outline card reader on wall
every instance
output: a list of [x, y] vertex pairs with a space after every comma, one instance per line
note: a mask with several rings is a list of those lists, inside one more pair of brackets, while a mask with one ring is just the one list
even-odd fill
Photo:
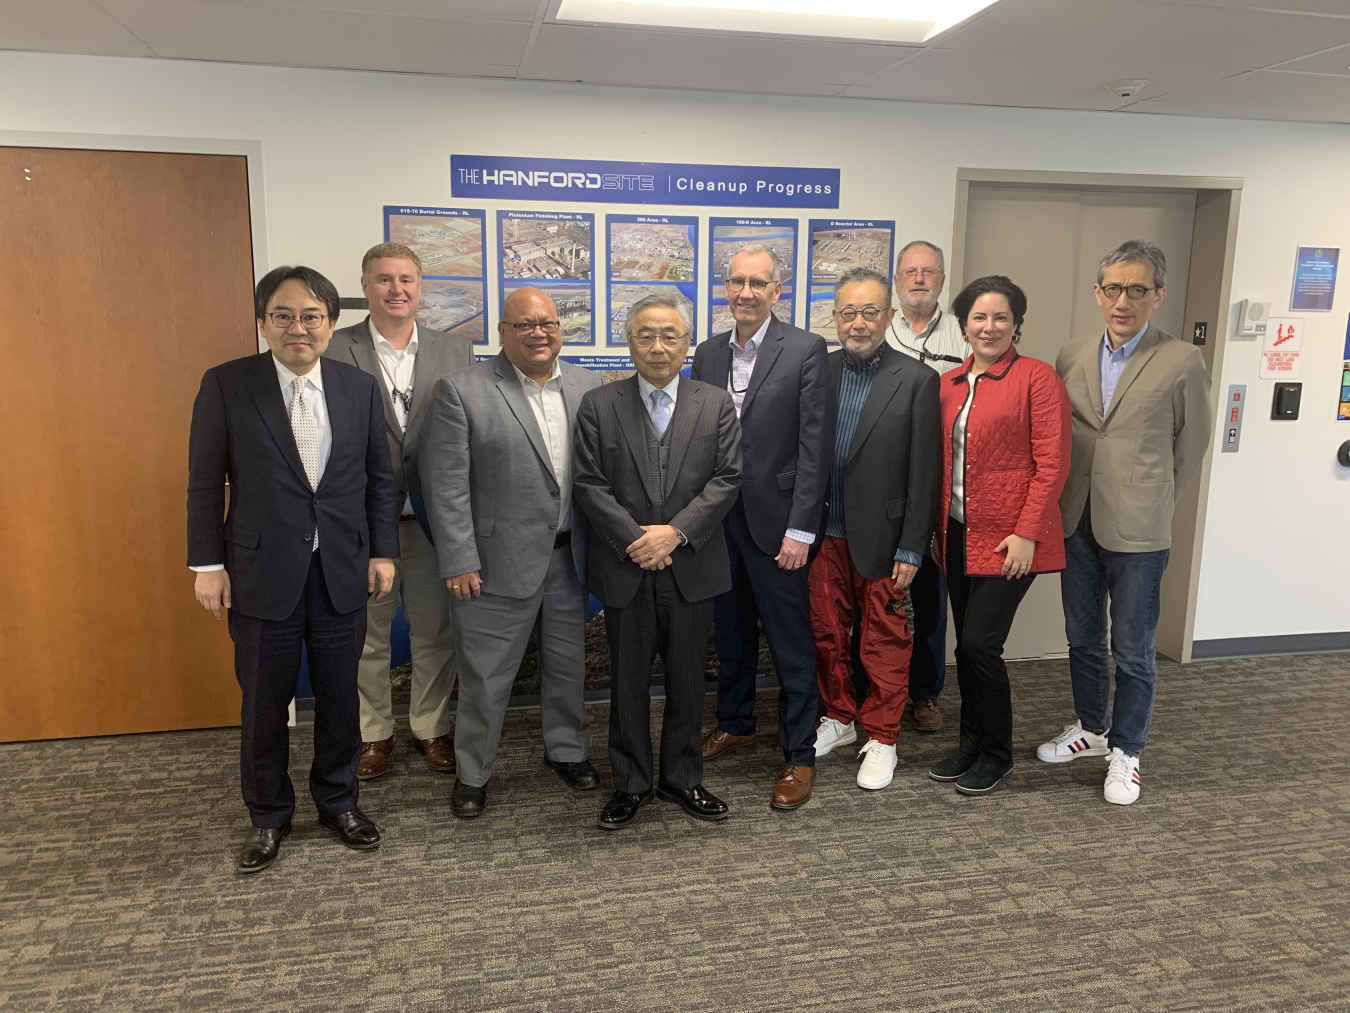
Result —
[[1271, 415], [1271, 420], [1297, 420], [1299, 416], [1302, 382], [1281, 382], [1275, 384]]

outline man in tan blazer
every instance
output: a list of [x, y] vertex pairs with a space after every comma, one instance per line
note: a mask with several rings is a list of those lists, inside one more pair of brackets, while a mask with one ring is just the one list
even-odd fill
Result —
[[[1155, 637], [1159, 616], [1161, 579], [1168, 563], [1174, 502], [1200, 466], [1212, 433], [1209, 375], [1199, 349], [1156, 328], [1148, 319], [1165, 298], [1166, 263], [1163, 251], [1151, 243], [1131, 239], [1106, 255], [1099, 266], [1095, 293], [1105, 319], [1105, 333], [1063, 348], [1055, 365], [1071, 396], [1073, 445], [1070, 474], [1060, 500], [1068, 561], [1061, 583], [1077, 720], [1037, 749], [1040, 760], [1058, 764], [1082, 756], [1106, 756], [1109, 765], [1103, 792], [1106, 801], [1127, 806], [1140, 795], [1139, 761], [1151, 721], [1157, 675]], [[1118, 666], [1112, 707], [1108, 648], [1108, 599], [1110, 619], [1110, 651]]]

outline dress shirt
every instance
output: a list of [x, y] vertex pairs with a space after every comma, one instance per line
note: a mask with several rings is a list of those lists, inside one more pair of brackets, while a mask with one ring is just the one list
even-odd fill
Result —
[[973, 372], [968, 374], [969, 392], [961, 410], [955, 421], [952, 436], [952, 473], [951, 496], [949, 503], [949, 516], [964, 524], [964, 467], [966, 427], [976, 387], [977, 377]]
[[898, 307], [886, 336], [887, 343], [897, 350], [913, 358], [930, 365], [940, 373], [963, 363], [969, 353], [969, 349], [955, 317], [938, 309], [923, 331], [915, 331]]
[[[676, 373], [664, 388], [657, 388], [640, 374], [637, 374], [639, 389], [642, 396], [645, 410], [650, 417], [652, 407], [651, 394], [658, 389], [663, 391], [669, 396], [671, 403], [671, 419], [672, 423], [674, 408], [677, 402], [680, 374]], [[677, 527], [675, 529], [681, 540], [682, 545], [688, 544], [688, 539], [684, 532]]]
[[727, 388], [732, 397], [738, 419], [741, 413], [743, 403], [753, 372], [757, 358], [758, 349], [764, 338], [772, 318], [771, 313], [742, 349], [737, 340], [737, 333], [734, 327], [729, 339], [729, 346], [731, 353], [731, 363]]
[[[332, 431], [327, 414], [322, 375], [322, 359], [318, 359], [306, 375], [307, 382], [307, 401], [315, 420], [318, 439], [319, 473], [321, 479], [332, 451]], [[273, 360], [285, 406], [288, 424], [295, 390], [294, 382], [298, 377], [273, 356]], [[225, 569], [224, 563], [189, 568], [196, 572], [206, 572]]]
[[1101, 378], [1101, 388], [1103, 416], [1109, 411], [1117, 385], [1130, 357], [1137, 347], [1148, 326], [1147, 324], [1133, 338], [1117, 349], [1112, 348], [1109, 332], [1104, 332], [1099, 362]]
[[[414, 379], [416, 355], [418, 348], [418, 333], [415, 322], [411, 340], [403, 350], [395, 349], [390, 342], [381, 335], [372, 319], [368, 325], [371, 338], [380, 368], [380, 379], [392, 404], [395, 415], [405, 433], [409, 422], [409, 414], [405, 409], [403, 401], [392, 394], [395, 387], [411, 396]], [[411, 516], [415, 513], [409, 497], [405, 497], [403, 516]]]
[[[835, 537], [847, 537], [844, 509], [844, 469], [860, 417], [881, 362], [881, 354], [879, 350], [862, 363], [845, 353], [840, 388], [828, 518], [825, 535]], [[897, 547], [894, 557], [895, 561], [917, 566], [922, 565], [922, 556]]]
[[[731, 394], [738, 419], [740, 418], [744, 399], [754, 370], [759, 347], [773, 318], [772, 312], [742, 349], [737, 340], [737, 332], [734, 327], [729, 338], [731, 361], [727, 390]], [[815, 533], [789, 528], [785, 532], [786, 536], [808, 545], [814, 544]]]
[[559, 534], [572, 528], [571, 501], [571, 435], [561, 383], [561, 369], [559, 361], [555, 359], [550, 376], [543, 387], [513, 365], [549, 452], [554, 474], [560, 490], [560, 502], [557, 530]]

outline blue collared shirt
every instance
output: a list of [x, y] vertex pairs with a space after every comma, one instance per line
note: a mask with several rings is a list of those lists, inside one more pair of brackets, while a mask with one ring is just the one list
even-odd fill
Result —
[[1117, 349], [1112, 348], [1109, 333], [1104, 332], [1099, 358], [1101, 381], [1102, 411], [1104, 415], [1109, 411], [1117, 385], [1130, 357], [1137, 347], [1148, 326], [1147, 323], [1133, 338]]

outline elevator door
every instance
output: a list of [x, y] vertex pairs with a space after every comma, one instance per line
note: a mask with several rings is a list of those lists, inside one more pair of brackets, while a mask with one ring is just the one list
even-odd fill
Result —
[[[1127, 239], [1144, 239], [1160, 245], [1167, 258], [1167, 296], [1151, 319], [1162, 330], [1181, 338], [1195, 211], [1195, 193], [1095, 192], [1066, 188], [1032, 189], [970, 185], [962, 276], [965, 283], [987, 274], [1005, 274], [1025, 290], [1029, 304], [1018, 351], [1052, 363], [1066, 343], [1101, 337], [1105, 324], [1093, 293], [1098, 263], [1105, 254]], [[1058, 574], [1038, 576], [1018, 613], [1004, 653], [1007, 658], [1035, 658], [1067, 654]], [[955, 642], [949, 632], [949, 651]]]

